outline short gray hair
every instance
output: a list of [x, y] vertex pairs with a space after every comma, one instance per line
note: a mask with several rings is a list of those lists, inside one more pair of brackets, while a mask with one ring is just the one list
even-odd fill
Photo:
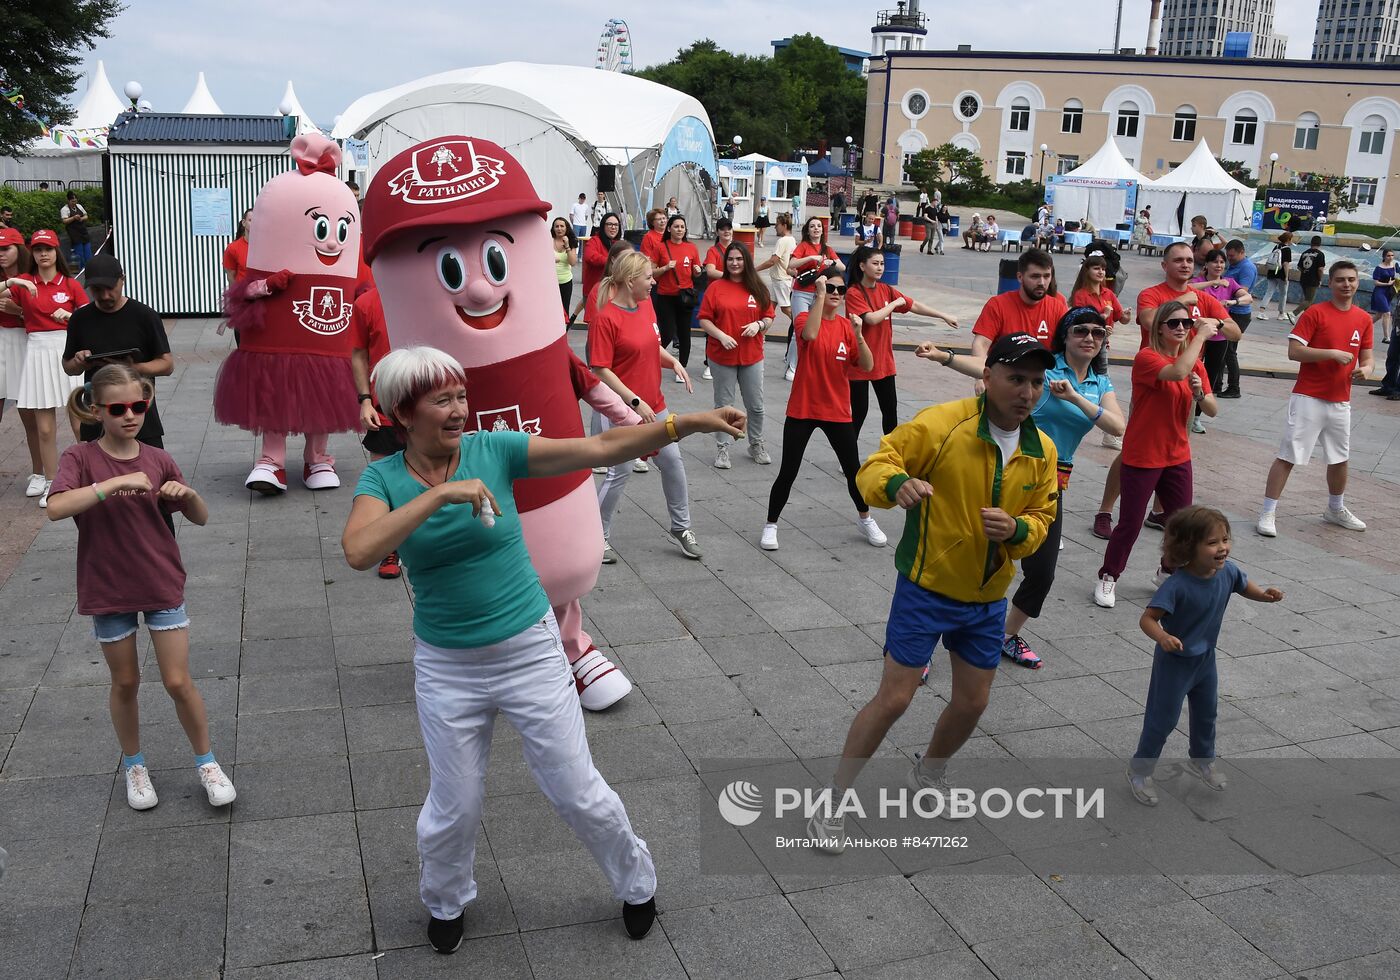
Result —
[[380, 407], [397, 425], [399, 413], [408, 414], [420, 398], [432, 391], [453, 383], [466, 385], [465, 371], [457, 360], [447, 353], [428, 346], [411, 346], [390, 351], [374, 368], [371, 378]]

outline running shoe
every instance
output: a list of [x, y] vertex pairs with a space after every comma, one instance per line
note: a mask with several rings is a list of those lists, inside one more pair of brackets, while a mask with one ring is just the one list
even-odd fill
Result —
[[857, 519], [858, 524], [869, 544], [875, 547], [884, 547], [887, 543], [887, 537], [872, 516]]
[[794, 380], [795, 374], [795, 369], [790, 368], [785, 371], [784, 376], [784, 380], [790, 382]]
[[915, 761], [906, 779], [906, 783], [913, 792], [928, 789], [934, 790], [940, 794], [945, 803], [939, 815], [942, 819], [957, 820], [970, 819], [972, 813], [952, 812], [950, 793], [953, 788], [948, 781], [946, 770], [936, 778], [922, 769], [920, 759], [916, 757]]
[[1129, 771], [1127, 775], [1127, 780], [1134, 798], [1140, 803], [1147, 806], [1156, 806], [1158, 802], [1158, 796], [1153, 779], [1149, 776], [1140, 776]]
[[1228, 780], [1224, 773], [1219, 770], [1214, 759], [1189, 759], [1184, 767], [1184, 772], [1201, 780], [1209, 788], [1218, 792], [1224, 790], [1228, 784]]
[[697, 560], [703, 556], [695, 535], [689, 528], [684, 530], [671, 532], [672, 538], [680, 547], [685, 557]]
[[1150, 512], [1144, 521], [1144, 526], [1152, 529], [1165, 531], [1166, 515], [1162, 512]]
[[1367, 525], [1353, 514], [1344, 506], [1337, 509], [1327, 508], [1323, 514], [1324, 521], [1349, 530], [1358, 531], [1364, 531]]
[[1293, 313], [1289, 313], [1284, 315], [1283, 319], [1284, 319], [1290, 324], [1296, 324], [1296, 317]]
[[1190, 426], [1190, 432], [1198, 434], [1203, 434], [1207, 431], [1205, 426], [1198, 416], [1192, 419]]
[[199, 778], [206, 792], [210, 805], [218, 807], [228, 805], [236, 799], [236, 789], [216, 761], [198, 767]]
[[649, 464], [643, 460], [639, 459], [633, 463], [633, 473], [646, 473], [650, 471]]
[[51, 488], [53, 481], [45, 481], [42, 491], [38, 501], [38, 507], [42, 509], [46, 509]]
[[705, 381], [713, 380], [713, 376], [710, 368], [707, 364], [704, 368], [702, 375], [702, 380], [707, 380]]
[[750, 443], [748, 451], [751, 458], [754, 462], [760, 465], [771, 465], [773, 459], [760, 439]]
[[841, 854], [845, 849], [847, 838], [844, 827], [844, 815], [838, 815], [823, 817], [819, 812], [810, 817], [807, 827], [807, 835], [814, 843], [814, 849], [833, 854]]
[[[1385, 397], [1392, 394], [1392, 390], [1383, 386], [1377, 386], [1368, 390], [1368, 395], [1374, 396]], [[30, 486], [33, 486], [34, 477], [31, 477], [31, 481]]]
[[617, 563], [618, 559], [616, 552], [610, 546], [605, 543], [605, 547], [602, 554], [601, 563], [605, 565], [612, 565]]
[[1099, 606], [1105, 608], [1113, 608], [1116, 603], [1116, 581], [1113, 576], [1105, 574], [1096, 581], [1093, 596], [1094, 602]]
[[1092, 532], [1095, 537], [1106, 540], [1111, 537], [1112, 529], [1112, 515], [1108, 512], [1100, 512], [1095, 515], [1092, 527]]
[[1002, 655], [1010, 659], [1014, 662], [1030, 669], [1039, 669], [1043, 664], [1041, 659], [1017, 633], [1005, 637], [1002, 648]]
[[595, 475], [606, 475], [609, 471], [609, 467], [603, 466], [592, 467], [592, 473]]
[[1262, 536], [1271, 537], [1277, 537], [1276, 522], [1276, 516], [1274, 512], [1262, 513], [1259, 517], [1255, 527], [1256, 532]]
[[378, 569], [378, 576], [382, 579], [390, 580], [397, 579], [401, 576], [401, 567], [398, 556], [396, 551], [388, 554], [380, 563]]
[[431, 917], [427, 932], [430, 943], [437, 953], [447, 955], [455, 953], [462, 943], [464, 928], [464, 911], [456, 917], [448, 920]]
[[1154, 589], [1160, 589], [1172, 575], [1172, 572], [1159, 566], [1153, 576], [1153, 585]]
[[30, 474], [27, 484], [25, 493], [26, 497], [39, 497], [44, 491], [46, 483], [45, 477], [40, 473]]
[[924, 666], [921, 673], [919, 684], [921, 686], [927, 686], [930, 672], [931, 664]]
[[623, 902], [623, 917], [624, 925], [630, 939], [635, 940], [643, 939], [650, 932], [656, 917], [656, 905], [654, 896], [644, 902], [635, 904]]
[[1237, 387], [1233, 387], [1223, 392], [1217, 393], [1217, 399], [1239, 399], [1242, 397], [1240, 389]]
[[128, 805], [135, 810], [146, 810], [155, 807], [158, 803], [158, 797], [155, 791], [146, 766], [139, 764], [127, 767], [125, 771], [125, 781]]
[[674, 382], [678, 384], [685, 384], [685, 379], [680, 373], [675, 373], [674, 378]]
[[281, 494], [287, 490], [286, 473], [284, 469], [260, 463], [253, 468], [245, 482], [246, 487], [266, 496]]
[[727, 446], [719, 446], [716, 453], [714, 464], [714, 468], [719, 469], [726, 470], [732, 467], [729, 451]]
[[1253, 319], [1258, 320], [1267, 320], [1271, 318], [1267, 314], [1261, 310], [1254, 313]]
[[760, 544], [761, 550], [774, 551], [779, 549], [776, 524], [765, 524], [762, 531]]
[[1100, 443], [1103, 447], [1117, 450], [1122, 450], [1122, 437], [1105, 432]]

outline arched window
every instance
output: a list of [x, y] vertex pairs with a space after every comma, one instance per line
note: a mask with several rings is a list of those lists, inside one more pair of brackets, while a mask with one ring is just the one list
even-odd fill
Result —
[[1172, 139], [1176, 141], [1195, 142], [1197, 115], [1196, 110], [1191, 105], [1183, 105], [1176, 110], [1173, 122], [1173, 132]]
[[1253, 145], [1257, 142], [1258, 119], [1257, 113], [1253, 109], [1242, 108], [1234, 115], [1231, 142], [1236, 145]]
[[1317, 150], [1320, 120], [1317, 114], [1310, 112], [1304, 112], [1298, 118], [1295, 129], [1294, 148], [1302, 150]]
[[1117, 111], [1116, 136], [1130, 138], [1137, 138], [1139, 130], [1139, 108], [1135, 102], [1125, 101], [1119, 107]]
[[1378, 115], [1370, 115], [1362, 122], [1359, 149], [1361, 153], [1380, 155], [1384, 152], [1386, 129], [1386, 125], [1384, 119]]
[[1082, 132], [1083, 117], [1084, 111], [1082, 102], [1077, 99], [1068, 99], [1062, 110], [1062, 133], [1077, 134]]
[[1029, 131], [1030, 121], [1030, 101], [1024, 97], [1015, 97], [1012, 102], [1008, 127], [1011, 131], [1024, 132]]

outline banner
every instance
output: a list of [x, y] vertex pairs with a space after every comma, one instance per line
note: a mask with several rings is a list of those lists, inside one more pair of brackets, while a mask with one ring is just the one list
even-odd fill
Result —
[[1327, 222], [1330, 195], [1326, 192], [1303, 191], [1285, 188], [1266, 188], [1263, 205], [1262, 230], [1276, 230], [1303, 231], [1320, 230]]

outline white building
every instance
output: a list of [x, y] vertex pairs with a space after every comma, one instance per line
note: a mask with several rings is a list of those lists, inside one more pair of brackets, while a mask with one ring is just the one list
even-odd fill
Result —
[[1177, 57], [1221, 57], [1225, 55], [1225, 38], [1228, 33], [1243, 33], [1253, 35], [1248, 55], [1254, 58], [1275, 59], [1284, 58], [1287, 38], [1273, 33], [1274, 0], [1165, 0], [1158, 55]]
[[1400, 57], [1400, 0], [1320, 0], [1312, 54], [1313, 59], [1334, 62], [1387, 62]]

